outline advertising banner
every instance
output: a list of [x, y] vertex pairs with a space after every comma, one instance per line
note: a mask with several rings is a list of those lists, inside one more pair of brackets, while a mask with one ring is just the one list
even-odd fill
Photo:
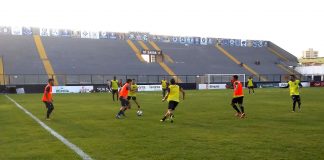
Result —
[[199, 90], [212, 89], [226, 89], [226, 84], [199, 84], [198, 87]]
[[279, 83], [257, 83], [257, 87], [260, 88], [278, 88], [279, 87]]
[[289, 83], [279, 83], [279, 87], [286, 87], [288, 84]]
[[[310, 82], [301, 82], [302, 86], [305, 87], [310, 87]], [[324, 82], [323, 85], [324, 87]]]
[[53, 86], [53, 93], [88, 93], [92, 92], [94, 87], [92, 86]]
[[110, 91], [106, 85], [98, 85], [100, 86], [96, 85], [98, 86], [94, 86], [94, 91], [97, 92], [110, 92]]
[[160, 85], [138, 85], [138, 89], [139, 93], [141, 91], [162, 91], [162, 86]]
[[16, 93], [19, 94], [25, 94], [25, 92], [24, 88], [16, 88]]
[[[310, 87], [311, 85], [311, 83], [309, 82], [301, 82], [302, 86], [305, 87]], [[279, 83], [279, 87], [286, 87], [288, 84], [289, 83]], [[324, 84], [324, 83], [323, 82], [323, 84]]]
[[[139, 92], [144, 91], [162, 91], [162, 86], [160, 85], [138, 85], [138, 90]], [[95, 86], [94, 89], [96, 92], [107, 92], [109, 91], [107, 87], [108, 86], [99, 85], [101, 86]]]
[[310, 85], [312, 87], [324, 87], [324, 82], [311, 82]]

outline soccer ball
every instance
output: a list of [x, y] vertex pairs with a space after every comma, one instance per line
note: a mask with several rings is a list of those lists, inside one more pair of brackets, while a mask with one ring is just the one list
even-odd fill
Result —
[[142, 116], [143, 115], [143, 111], [139, 110], [137, 112], [137, 116]]

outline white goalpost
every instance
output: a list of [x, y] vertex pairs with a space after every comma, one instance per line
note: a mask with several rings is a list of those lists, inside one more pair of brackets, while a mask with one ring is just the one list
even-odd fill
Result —
[[245, 87], [246, 83], [246, 75], [244, 74], [205, 74], [205, 83], [209, 85], [210, 84], [215, 84], [226, 83], [231, 82], [232, 77], [233, 75], [237, 75], [238, 76], [238, 80], [242, 82], [244, 87]]

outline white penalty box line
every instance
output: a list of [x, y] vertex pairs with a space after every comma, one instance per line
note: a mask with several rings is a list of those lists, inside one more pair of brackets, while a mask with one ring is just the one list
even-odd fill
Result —
[[77, 154], [84, 160], [94, 160], [91, 157], [77, 146], [69, 141], [57, 132], [48, 126], [43, 122], [36, 117], [26, 109], [18, 103], [13, 99], [11, 98], [7, 95], [5, 95], [10, 101], [14, 103], [16, 107], [17, 107], [23, 111], [39, 124], [42, 127], [52, 135], [62, 142], [63, 143], [69, 148]]

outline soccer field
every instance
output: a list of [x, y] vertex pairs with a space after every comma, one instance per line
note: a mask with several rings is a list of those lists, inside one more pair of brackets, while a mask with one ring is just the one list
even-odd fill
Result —
[[[203, 160], [208, 159], [240, 160], [263, 159], [319, 160], [324, 158], [324, 109], [323, 102], [324, 88], [301, 88], [302, 112], [292, 113], [288, 89], [256, 89], [256, 95], [248, 95], [246, 89], [244, 101], [247, 119], [239, 119], [234, 116], [234, 111], [230, 105], [232, 90], [226, 90], [186, 91], [186, 100], [181, 102], [175, 113], [175, 120], [173, 124], [168, 121], [163, 123], [159, 121], [166, 110], [167, 102], [161, 102], [161, 92], [143, 92], [138, 94], [138, 99], [144, 111], [144, 115], [140, 117], [136, 116], [136, 106], [126, 112], [127, 118], [114, 119], [121, 103], [111, 101], [111, 94], [105, 93], [81, 94], [62, 94], [54, 95], [55, 110], [51, 121], [44, 121], [45, 111], [44, 105], [40, 100], [42, 94], [8, 95], [54, 130], [80, 148], [94, 159], [99, 160], [139, 159], [144, 160], [158, 160], [181, 159]], [[44, 129], [29, 116], [7, 99], [5, 95], [0, 95], [0, 160], [14, 159], [35, 160], [39, 159], [54, 160], [72, 160], [81, 158], [61, 142]]]

